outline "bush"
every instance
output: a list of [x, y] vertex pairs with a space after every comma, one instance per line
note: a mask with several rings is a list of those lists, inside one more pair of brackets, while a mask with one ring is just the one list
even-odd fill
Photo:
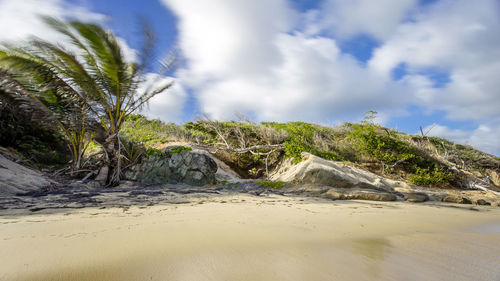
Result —
[[183, 151], [191, 151], [192, 149], [191, 147], [183, 146], [176, 146], [174, 147], [170, 150], [171, 155], [172, 154], [174, 154], [179, 153]]
[[149, 156], [157, 156], [162, 157], [167, 155], [167, 154], [158, 149], [154, 148], [148, 148], [146, 151], [146, 155]]
[[357, 150], [372, 157], [387, 166], [391, 166], [400, 163], [410, 172], [416, 172], [416, 168], [427, 167], [433, 164], [433, 160], [423, 154], [418, 148], [413, 146], [409, 143], [401, 140], [396, 133], [383, 128], [377, 125], [369, 124], [347, 124], [352, 129], [348, 134], [349, 139]]
[[285, 182], [277, 181], [255, 181], [254, 183], [258, 185], [260, 185], [264, 187], [269, 188], [279, 189], [283, 188], [286, 184]]
[[21, 153], [24, 157], [41, 166], [62, 165], [67, 163], [70, 159], [70, 152], [66, 141], [63, 135], [56, 129], [49, 126], [41, 120], [34, 120], [28, 112], [21, 110], [10, 101], [2, 99], [2, 94], [0, 91], [0, 146], [6, 147], [10, 147]]
[[320, 149], [316, 143], [315, 139], [320, 139], [330, 134], [327, 128], [302, 122], [276, 123], [272, 122], [263, 124], [274, 128], [278, 130], [283, 130], [287, 132], [289, 136], [283, 144], [285, 155], [289, 158], [294, 158], [295, 163], [302, 161], [301, 152], [308, 152], [314, 155], [330, 160], [345, 160], [331, 149]]
[[184, 140], [189, 138], [188, 133], [184, 130], [182, 126], [179, 126], [173, 123], [165, 123], [158, 119], [152, 120], [147, 119], [145, 116], [138, 114], [131, 114], [123, 124], [122, 132], [129, 138], [137, 144], [141, 144], [147, 147], [168, 142], [170, 140]]
[[427, 186], [431, 186], [435, 185], [444, 184], [448, 182], [450, 178], [450, 174], [447, 172], [438, 170], [435, 166], [433, 169], [427, 168], [417, 168], [416, 173], [409, 176], [409, 181], [416, 185]]

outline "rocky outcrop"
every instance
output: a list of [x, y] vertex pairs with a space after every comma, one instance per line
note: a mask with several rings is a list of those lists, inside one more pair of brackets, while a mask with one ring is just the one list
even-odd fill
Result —
[[148, 184], [182, 183], [190, 185], [200, 186], [215, 183], [215, 174], [217, 170], [217, 164], [208, 156], [204, 153], [199, 151], [190, 151], [184, 150], [182, 151], [165, 156], [156, 155], [148, 157], [125, 173], [125, 177], [130, 180]]
[[293, 187], [287, 188], [287, 192], [336, 200], [357, 200], [392, 201], [396, 200], [416, 203], [428, 201], [436, 201], [450, 203], [484, 205], [498, 206], [500, 202], [500, 197], [492, 191], [484, 190], [456, 190], [434, 189], [410, 185], [404, 182], [387, 179], [367, 171], [339, 162], [326, 160], [308, 153], [302, 153], [303, 161], [294, 165], [291, 160], [286, 160], [282, 166], [271, 175], [272, 180], [292, 183]]
[[10, 160], [0, 154], [0, 194], [22, 194], [35, 191], [54, 183], [44, 177], [41, 172], [25, 167]]
[[425, 193], [421, 192], [411, 192], [407, 193], [403, 193], [403, 197], [405, 201], [415, 203], [424, 202], [429, 200], [429, 196]]
[[216, 180], [220, 182], [225, 181], [225, 182], [234, 183], [242, 181], [241, 177], [225, 163], [205, 150], [202, 150], [195, 149], [191, 150], [194, 151], [198, 153], [202, 153], [209, 157], [215, 162], [217, 166], [217, 170], [215, 174], [215, 176]]
[[397, 199], [396, 195], [391, 193], [378, 191], [374, 190], [364, 189], [335, 189], [333, 188], [320, 195], [320, 197], [333, 200], [360, 200], [383, 201], [394, 201]]
[[409, 185], [403, 182], [387, 179], [370, 172], [336, 161], [330, 161], [313, 155], [308, 153], [302, 153], [303, 161], [297, 164], [293, 164], [291, 160], [286, 160], [280, 168], [271, 175], [271, 180], [289, 182], [297, 184], [308, 184], [325, 185], [333, 187], [346, 188], [356, 187], [360, 184], [364, 184], [367, 187], [382, 189], [390, 192], [397, 187], [411, 188]]
[[171, 156], [169, 163], [170, 178], [173, 183], [182, 183], [199, 186], [214, 183], [215, 181], [215, 174], [217, 170], [217, 165], [213, 159], [202, 153], [195, 151], [186, 151], [184, 150]]

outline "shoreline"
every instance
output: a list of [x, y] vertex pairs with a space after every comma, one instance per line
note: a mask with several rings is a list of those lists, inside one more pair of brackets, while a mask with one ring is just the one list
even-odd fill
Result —
[[1, 280], [145, 280], [228, 280], [322, 280], [472, 280], [496, 280], [500, 275], [500, 269], [493, 265], [492, 258], [500, 256], [500, 236], [495, 227], [488, 231], [471, 231], [490, 225], [500, 225], [500, 209], [495, 207], [469, 206], [451, 204], [356, 201], [337, 201], [308, 197], [293, 197], [270, 194], [263, 196], [244, 194], [209, 195], [203, 196], [188, 196], [184, 203], [172, 203], [147, 206], [98, 207], [75, 209], [49, 209], [32, 212], [28, 210], [0, 210], [0, 247], [4, 262], [0, 264]]

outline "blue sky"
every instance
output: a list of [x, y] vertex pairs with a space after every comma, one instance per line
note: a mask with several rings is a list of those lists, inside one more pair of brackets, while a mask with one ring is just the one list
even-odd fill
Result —
[[36, 0], [1, 0], [0, 5], [0, 40], [19, 40], [31, 35], [55, 39], [54, 35], [37, 21], [36, 13], [97, 22], [111, 29], [120, 37], [130, 58], [138, 47], [139, 17], [149, 20], [158, 35], [158, 58], [174, 48], [178, 51], [179, 64], [163, 79], [174, 79], [176, 87], [154, 98], [143, 113], [165, 121], [184, 122], [205, 114], [216, 119], [234, 119], [236, 113], [242, 113], [257, 121], [306, 121], [330, 125], [361, 120], [367, 110], [378, 110], [380, 123], [407, 133], [417, 133], [421, 125], [429, 134], [448, 138], [458, 142], [473, 145], [496, 155], [500, 155], [500, 78], [500, 3], [496, 0], [353, 0], [349, 1], [337, 0], [307, 1], [303, 0], [205, 0], [153, 0], [131, 1], [107, 0], [45, 0], [43, 6]]

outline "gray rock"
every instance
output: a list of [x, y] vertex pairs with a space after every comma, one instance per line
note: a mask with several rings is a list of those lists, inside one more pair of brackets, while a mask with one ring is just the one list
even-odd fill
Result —
[[397, 199], [396, 195], [390, 193], [373, 190], [361, 189], [347, 189], [343, 190], [337, 189], [331, 189], [326, 192], [320, 195], [320, 197], [333, 200], [359, 200], [382, 201], [394, 201]]
[[404, 200], [408, 202], [415, 202], [413, 203], [420, 202], [424, 202], [429, 200], [429, 196], [427, 194], [418, 192], [420, 193], [403, 193], [404, 197]]
[[203, 153], [195, 151], [189, 151], [185, 150], [178, 153], [174, 153], [170, 157], [166, 156], [150, 156], [143, 160], [143, 162], [135, 166], [125, 173], [126, 179], [148, 184], [182, 183], [190, 185], [200, 186], [215, 183], [215, 174], [217, 170], [217, 164], [208, 156]]
[[286, 192], [289, 193], [304, 195], [309, 195], [316, 196], [324, 193], [332, 188], [331, 186], [322, 185], [302, 184], [301, 185], [297, 185], [286, 188]]
[[303, 161], [299, 163], [295, 164], [290, 160], [286, 160], [271, 176], [271, 180], [277, 181], [281, 181], [299, 184], [305, 184], [324, 185], [333, 187], [350, 188], [366, 188], [382, 190], [390, 192], [397, 188], [410, 188], [410, 186], [403, 182], [387, 179], [370, 172], [347, 164], [342, 162], [335, 161], [331, 161], [303, 152], [302, 157]]
[[444, 202], [452, 203], [465, 204], [472, 204], [471, 200], [465, 197], [457, 195], [448, 195], [441, 200]]
[[22, 194], [39, 190], [40, 189], [54, 184], [54, 182], [43, 176], [41, 172], [28, 168], [12, 161], [0, 154], [0, 194]]

